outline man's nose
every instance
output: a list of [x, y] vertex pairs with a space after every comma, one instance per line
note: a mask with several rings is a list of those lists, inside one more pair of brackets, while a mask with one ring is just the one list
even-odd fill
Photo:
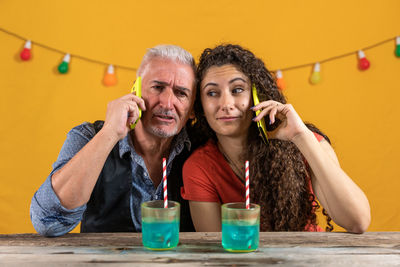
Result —
[[168, 109], [172, 109], [173, 107], [173, 101], [174, 93], [172, 88], [167, 88], [163, 90], [159, 96], [160, 105], [164, 108]]

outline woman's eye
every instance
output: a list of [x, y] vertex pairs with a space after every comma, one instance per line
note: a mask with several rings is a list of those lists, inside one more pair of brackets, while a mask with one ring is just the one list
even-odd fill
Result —
[[233, 94], [236, 94], [240, 93], [244, 91], [244, 89], [239, 87], [240, 88], [234, 88], [232, 91]]
[[212, 97], [217, 95], [218, 94], [214, 91], [208, 91], [207, 94], [207, 96], [211, 96]]

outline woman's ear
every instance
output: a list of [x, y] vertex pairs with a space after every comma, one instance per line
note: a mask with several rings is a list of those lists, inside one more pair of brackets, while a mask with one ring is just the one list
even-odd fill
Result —
[[193, 119], [192, 120], [196, 119], [195, 113], [193, 108], [189, 115], [189, 119]]
[[190, 121], [191, 119], [190, 125], [193, 127], [197, 122], [197, 116], [196, 118], [194, 110], [192, 110], [189, 116]]

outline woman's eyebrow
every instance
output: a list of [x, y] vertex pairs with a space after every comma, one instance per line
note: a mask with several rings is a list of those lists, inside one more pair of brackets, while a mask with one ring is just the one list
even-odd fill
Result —
[[[236, 77], [229, 81], [229, 84], [234, 83], [235, 81], [239, 81], [238, 80], [243, 82], [246, 83], [246, 80], [240, 77]], [[218, 84], [214, 82], [210, 82], [208, 83], [202, 88], [203, 90], [208, 86], [217, 86]]]
[[204, 90], [207, 86], [216, 86], [219, 84], [212, 82], [207, 83], [202, 89]]
[[239, 77], [238, 77], [236, 78], [235, 78], [229, 81], [230, 84], [238, 80], [240, 80], [244, 82], [245, 84], [246, 82], [243, 78]]

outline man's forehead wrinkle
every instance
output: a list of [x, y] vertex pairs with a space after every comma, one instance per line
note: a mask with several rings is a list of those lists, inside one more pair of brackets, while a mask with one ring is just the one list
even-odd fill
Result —
[[165, 60], [158, 58], [153, 59], [147, 64], [142, 77], [147, 76], [147, 79], [150, 84], [156, 84], [166, 86], [170, 86], [174, 88], [174, 89], [183, 90], [187, 92], [193, 92], [195, 88], [194, 89], [195, 79], [195, 75], [191, 66], [186, 64], [182, 64], [179, 62], [174, 62], [169, 60]]
[[[155, 83], [161, 85], [166, 85], [170, 86], [172, 85], [168, 82], [157, 80], [153, 80], [150, 82]], [[175, 84], [174, 87], [175, 88], [181, 90], [187, 91], [191, 91], [192, 90], [184, 86]]]

